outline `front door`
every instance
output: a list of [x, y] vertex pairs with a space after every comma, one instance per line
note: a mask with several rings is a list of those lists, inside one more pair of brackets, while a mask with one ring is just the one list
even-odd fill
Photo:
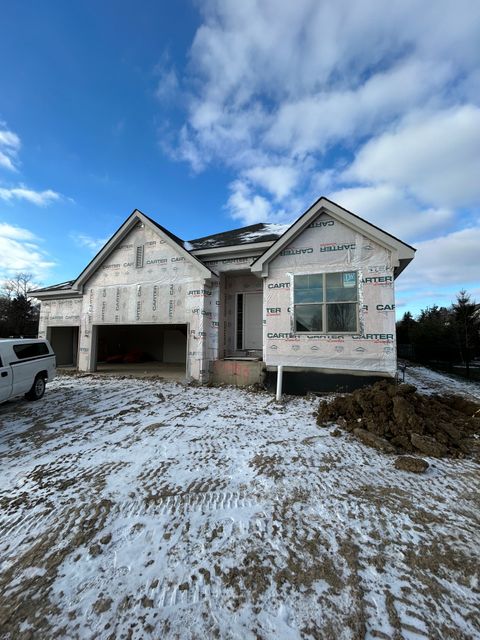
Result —
[[243, 294], [243, 348], [245, 350], [261, 350], [263, 346], [263, 292], [252, 292]]

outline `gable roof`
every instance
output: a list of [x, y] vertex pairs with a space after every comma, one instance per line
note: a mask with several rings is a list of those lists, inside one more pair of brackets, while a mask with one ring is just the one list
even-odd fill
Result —
[[180, 252], [195, 262], [206, 278], [217, 275], [192, 253], [197, 251], [258, 243], [273, 243], [251, 264], [251, 270], [259, 275], [264, 273], [269, 263], [285, 245], [289, 243], [305, 229], [313, 218], [325, 212], [347, 225], [360, 231], [373, 240], [393, 251], [397, 258], [395, 269], [396, 278], [413, 258], [416, 250], [411, 246], [323, 196], [314, 203], [291, 225], [285, 225], [269, 223], [260, 223], [210, 235], [188, 241], [183, 240], [136, 208], [132, 213], [91, 261], [76, 279], [28, 292], [33, 296], [38, 293], [48, 297], [64, 291], [69, 296], [80, 295], [82, 285], [139, 221], [160, 231], [176, 245]]
[[113, 235], [96, 256], [92, 260], [76, 279], [72, 287], [78, 290], [96, 270], [97, 268], [120, 243], [135, 226], [139, 222], [144, 224], [152, 228], [157, 231], [160, 231], [174, 243], [180, 254], [184, 254], [185, 257], [194, 262], [205, 278], [209, 278], [216, 274], [193, 255], [185, 247], [185, 243], [180, 239], [161, 225], [150, 218], [136, 208], [129, 217]]
[[[269, 223], [260, 223], [210, 235], [188, 241], [183, 240], [145, 214], [135, 209], [129, 217], [79, 275], [77, 279], [30, 291], [31, 295], [38, 293], [47, 295], [63, 291], [79, 293], [78, 288], [91, 274], [96, 268], [118, 244], [121, 240], [119, 234], [123, 238], [134, 225], [129, 223], [134, 215], [137, 214], [163, 233], [179, 247], [188, 253], [190, 257], [210, 273], [206, 277], [216, 273], [209, 269], [191, 252], [198, 250], [264, 242], [272, 242], [278, 239], [289, 226]], [[110, 247], [107, 253], [106, 248]]]
[[311, 221], [323, 213], [327, 214], [341, 222], [347, 226], [360, 232], [374, 241], [392, 251], [394, 255], [395, 271], [396, 278], [414, 257], [416, 249], [392, 235], [323, 196], [314, 203], [259, 257], [251, 265], [252, 272], [263, 275], [267, 275], [269, 262], [275, 258], [281, 250], [307, 228]]

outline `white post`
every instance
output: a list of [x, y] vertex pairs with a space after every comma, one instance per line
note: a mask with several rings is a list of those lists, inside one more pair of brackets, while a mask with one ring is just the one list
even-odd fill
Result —
[[276, 401], [280, 401], [281, 399], [282, 393], [283, 371], [283, 365], [278, 365], [277, 368], [277, 382], [276, 397]]

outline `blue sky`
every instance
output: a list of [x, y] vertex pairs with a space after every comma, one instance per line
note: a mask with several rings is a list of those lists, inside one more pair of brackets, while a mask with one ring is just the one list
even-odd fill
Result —
[[293, 4], [269, 1], [87, 2], [2, 2], [3, 27], [0, 54], [0, 279], [27, 270], [45, 285], [74, 278], [135, 207], [186, 239], [261, 221], [291, 222], [323, 194], [419, 248], [416, 259], [396, 282], [399, 313], [433, 304], [448, 304], [461, 287], [480, 297], [480, 5], [478, 1], [364, 0], [299, 0]]

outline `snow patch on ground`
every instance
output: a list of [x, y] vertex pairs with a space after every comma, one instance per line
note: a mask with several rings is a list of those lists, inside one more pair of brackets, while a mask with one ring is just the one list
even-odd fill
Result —
[[430, 394], [431, 393], [445, 393], [461, 395], [476, 399], [480, 399], [480, 383], [473, 381], [468, 381], [460, 377], [434, 371], [425, 367], [414, 365], [407, 365], [405, 376], [405, 382], [415, 385], [419, 392]]
[[[480, 636], [480, 597], [477, 568], [480, 531], [478, 466], [471, 460], [432, 460], [426, 475], [417, 476], [393, 469], [393, 458], [367, 448], [347, 434], [334, 436], [335, 429], [315, 425], [316, 399], [290, 398], [278, 405], [269, 394], [226, 388], [201, 388], [160, 381], [85, 377], [60, 377], [50, 384], [44, 400], [34, 403], [13, 401], [0, 406], [0, 637], [33, 637], [104, 638], [196, 638], [200, 637], [293, 639], [306, 638], [471, 638]], [[407, 379], [424, 391], [476, 394], [475, 386], [417, 367], [407, 368]]]

